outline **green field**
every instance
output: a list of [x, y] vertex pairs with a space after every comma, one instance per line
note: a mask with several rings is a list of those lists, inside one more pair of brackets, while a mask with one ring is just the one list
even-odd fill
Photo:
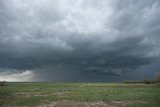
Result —
[[113, 83], [7, 83], [7, 86], [0, 86], [0, 107], [32, 107], [160, 107], [160, 85], [158, 84], [135, 84]]

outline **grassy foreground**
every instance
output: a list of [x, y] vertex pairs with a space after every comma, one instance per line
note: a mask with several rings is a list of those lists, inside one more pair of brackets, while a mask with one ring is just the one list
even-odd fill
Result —
[[114, 83], [8, 83], [8, 85], [6, 86], [0, 86], [0, 107], [14, 107], [12, 106], [19, 107], [51, 107], [104, 107], [160, 107], [160, 85], [158, 84], [134, 84]]

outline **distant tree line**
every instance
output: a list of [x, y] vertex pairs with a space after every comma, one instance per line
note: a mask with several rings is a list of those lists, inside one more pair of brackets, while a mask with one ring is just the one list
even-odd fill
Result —
[[141, 83], [150, 84], [160, 83], [160, 72], [156, 73], [154, 76], [154, 80], [147, 80], [149, 79], [141, 80], [137, 80], [139, 81], [136, 80], [137, 81], [134, 80], [125, 81], [124, 83], [133, 84]]
[[133, 80], [126, 81], [123, 83], [130, 84], [138, 84], [142, 83], [147, 84], [153, 84], [160, 83], [160, 81], [150, 80], [144, 79], [146, 80], [141, 80], [137, 81]]
[[0, 86], [7, 86], [7, 82], [5, 81], [0, 81]]

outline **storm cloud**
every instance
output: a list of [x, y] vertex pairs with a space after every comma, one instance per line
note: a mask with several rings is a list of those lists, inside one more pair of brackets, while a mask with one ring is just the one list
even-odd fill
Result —
[[[114, 81], [126, 78], [139, 79], [145, 76], [141, 74], [149, 74], [144, 78], [152, 78], [148, 76], [156, 71], [160, 70], [159, 64], [160, 52], [160, 0], [83, 0], [35, 0], [37, 1], [29, 0], [0, 0], [0, 78], [17, 77], [13, 75], [29, 75], [28, 80], [31, 81]], [[22, 78], [14, 81], [27, 81]], [[135, 75], [133, 78], [131, 74]], [[145, 69], [147, 67], [149, 71]]]

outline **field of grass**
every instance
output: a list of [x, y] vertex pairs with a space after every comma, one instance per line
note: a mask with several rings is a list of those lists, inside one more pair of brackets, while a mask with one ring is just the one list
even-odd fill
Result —
[[160, 107], [160, 85], [158, 84], [135, 84], [113, 83], [7, 83], [7, 86], [0, 86], [0, 107], [23, 107], [73, 107], [125, 107]]

